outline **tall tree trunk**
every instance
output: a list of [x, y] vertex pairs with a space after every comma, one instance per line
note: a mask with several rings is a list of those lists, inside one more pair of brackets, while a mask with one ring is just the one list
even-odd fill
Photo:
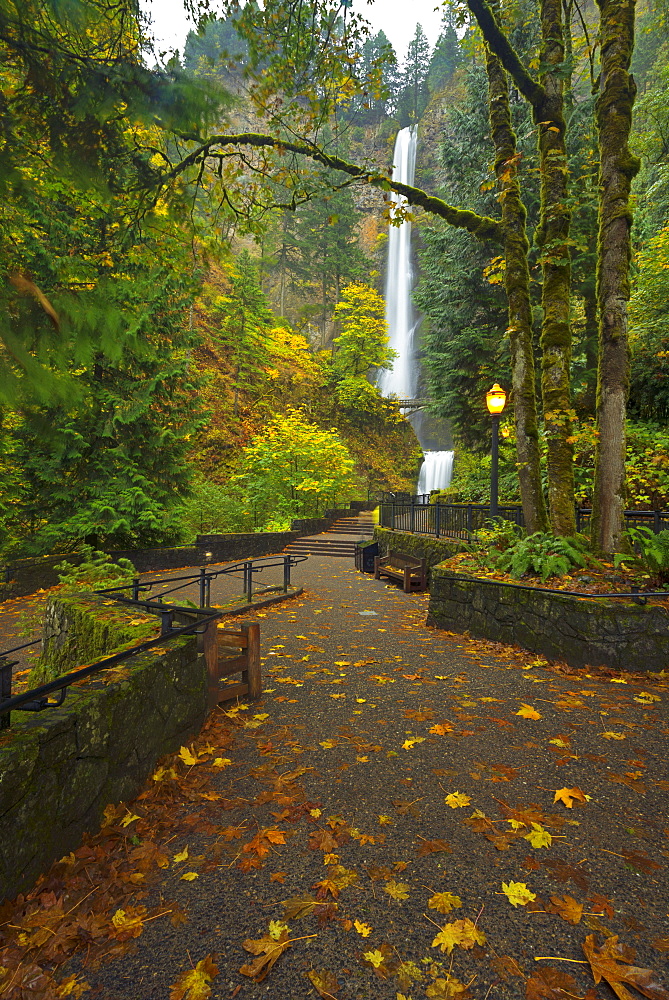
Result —
[[532, 318], [528, 259], [529, 245], [526, 233], [526, 210], [521, 198], [517, 174], [518, 154], [510, 112], [507, 76], [497, 56], [486, 46], [486, 65], [488, 80], [490, 121], [495, 150], [495, 171], [499, 183], [505, 258], [505, 283], [508, 300], [509, 333], [512, 376], [512, 398], [517, 441], [518, 472], [525, 525], [529, 532], [547, 531], [548, 523], [541, 481], [532, 333]]
[[541, 171], [541, 214], [536, 240], [541, 248], [543, 283], [542, 297], [543, 317], [541, 341], [542, 357], [542, 390], [547, 453], [548, 492], [551, 527], [557, 535], [575, 534], [572, 422], [573, 416], [570, 385], [571, 343], [570, 306], [571, 254], [569, 239], [571, 212], [568, 203], [568, 166], [566, 144], [566, 125], [563, 108], [565, 46], [563, 35], [561, 0], [541, 0], [542, 42], [540, 56], [543, 99], [533, 110], [538, 130]]
[[629, 199], [631, 183], [639, 168], [639, 160], [631, 154], [628, 146], [636, 87], [629, 70], [634, 44], [635, 0], [597, 0], [600, 11], [601, 68], [600, 93], [596, 103], [596, 117], [600, 151], [597, 291], [600, 314], [597, 423], [598, 433], [595, 460], [595, 477], [592, 524], [593, 545], [600, 551], [610, 553], [620, 549], [624, 522], [625, 476], [625, 422], [629, 377], [627, 304], [629, 299], [630, 235], [632, 216]]

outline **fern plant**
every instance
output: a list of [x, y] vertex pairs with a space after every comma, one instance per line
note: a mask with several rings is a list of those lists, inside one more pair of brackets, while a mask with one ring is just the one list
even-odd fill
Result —
[[633, 550], [631, 553], [619, 553], [615, 555], [614, 562], [616, 566], [626, 562], [638, 561], [644, 569], [661, 583], [669, 582], [669, 530], [664, 530], [656, 534], [647, 526], [632, 527], [626, 532], [626, 536]]
[[583, 536], [562, 537], [540, 532], [536, 532], [523, 538], [519, 538], [516, 542], [494, 559], [495, 568], [508, 573], [515, 578], [520, 578], [530, 571], [538, 575], [543, 583], [551, 576], [563, 576], [576, 567], [582, 568], [588, 564], [587, 546], [589, 541]]
[[110, 555], [94, 549], [89, 545], [83, 545], [79, 550], [83, 557], [82, 562], [77, 565], [64, 561], [55, 566], [61, 584], [69, 590], [89, 590], [115, 587], [130, 583], [137, 574], [132, 562], [125, 558], [120, 558], [117, 563], [113, 563]]

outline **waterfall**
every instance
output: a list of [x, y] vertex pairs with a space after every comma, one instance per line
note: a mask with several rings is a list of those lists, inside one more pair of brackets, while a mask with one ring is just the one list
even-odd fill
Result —
[[[390, 346], [398, 355], [391, 370], [382, 370], [378, 378], [378, 387], [383, 395], [406, 399], [416, 399], [418, 380], [418, 368], [414, 340], [420, 321], [413, 306], [412, 293], [414, 282], [411, 249], [412, 226], [409, 220], [398, 226], [389, 226], [388, 257], [385, 292], [386, 310]], [[453, 451], [426, 450], [417, 488], [417, 493], [426, 493], [433, 489], [442, 489], [450, 485], [453, 463]], [[414, 180], [417, 138], [416, 127], [408, 127], [399, 131], [395, 143], [392, 180], [412, 186]], [[421, 412], [413, 418], [414, 428], [423, 449], [429, 443], [420, 436], [423, 422]], [[407, 204], [404, 198], [393, 193], [390, 197], [395, 204]]]
[[429, 451], [424, 452], [424, 461], [420, 471], [417, 490], [417, 494], [427, 494], [436, 489], [442, 489], [449, 485], [452, 477], [454, 451]]
[[[391, 348], [398, 353], [391, 370], [382, 370], [379, 377], [378, 386], [383, 395], [408, 399], [415, 398], [417, 379], [414, 346], [414, 336], [418, 325], [411, 297], [414, 280], [411, 256], [412, 223], [406, 220], [399, 226], [389, 226], [388, 259], [385, 291], [386, 315]], [[396, 139], [392, 180], [411, 185], [414, 181], [417, 135], [415, 127], [408, 127], [399, 131]], [[406, 204], [406, 199], [393, 193], [390, 199], [395, 204]]]

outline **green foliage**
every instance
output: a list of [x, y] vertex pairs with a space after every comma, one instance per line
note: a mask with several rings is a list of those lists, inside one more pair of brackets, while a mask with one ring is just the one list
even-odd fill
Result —
[[[445, 503], [488, 503], [490, 498], [491, 466], [491, 455], [483, 453], [468, 451], [464, 448], [456, 448], [452, 480], [450, 486], [438, 494], [438, 499]], [[515, 452], [503, 437], [500, 442], [499, 459], [499, 503], [517, 503], [519, 499]]]
[[625, 534], [626, 539], [633, 550], [631, 553], [617, 553], [614, 558], [614, 564], [618, 566], [627, 562], [639, 562], [643, 568], [661, 584], [669, 583], [669, 530], [663, 530], [656, 534], [650, 527], [645, 526], [637, 527], [632, 526]]
[[519, 529], [511, 522], [499, 518], [486, 521], [485, 527], [474, 532], [468, 547], [475, 551], [488, 553], [492, 550], [505, 551], [517, 543], [519, 536]]
[[229, 483], [222, 485], [197, 476], [191, 487], [190, 494], [179, 512], [179, 520], [182, 527], [182, 537], [185, 542], [190, 542], [199, 534], [206, 534], [232, 532], [249, 532], [255, 530], [255, 521], [251, 501], [247, 499], [239, 485]]
[[79, 551], [84, 558], [79, 565], [64, 561], [55, 566], [61, 584], [69, 591], [105, 589], [124, 585], [131, 582], [137, 574], [132, 562], [125, 558], [120, 558], [117, 564], [112, 561], [111, 556], [103, 552], [95, 550], [91, 545], [83, 545]]
[[568, 574], [575, 567], [585, 567], [588, 563], [587, 552], [589, 541], [585, 536], [563, 537], [555, 536], [548, 533], [537, 532], [518, 539], [502, 553], [491, 560], [494, 568], [508, 573], [515, 578], [519, 578], [531, 571], [544, 582], [551, 576], [560, 576]]
[[334, 429], [326, 430], [306, 421], [298, 411], [290, 410], [285, 416], [279, 414], [251, 442], [243, 451], [240, 459], [241, 471], [232, 478], [258, 513], [259, 526], [275, 520], [283, 521], [292, 517], [317, 515], [326, 505], [353, 495], [355, 487], [352, 477], [354, 463], [347, 448]]

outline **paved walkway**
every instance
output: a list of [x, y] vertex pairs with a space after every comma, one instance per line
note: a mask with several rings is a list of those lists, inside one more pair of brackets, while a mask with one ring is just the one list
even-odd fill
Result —
[[200, 762], [174, 757], [140, 799], [122, 811], [67, 867], [56, 868], [43, 887], [44, 899], [64, 897], [62, 911], [76, 904], [88, 928], [96, 913], [136, 918], [137, 937], [116, 933], [115, 961], [97, 965], [100, 949], [92, 939], [67, 966], [67, 972], [87, 981], [96, 1000], [192, 1000], [209, 995], [186, 990], [200, 979], [216, 998], [379, 1000], [406, 998], [612, 997], [606, 985], [596, 987], [582, 948], [589, 936], [615, 954], [616, 940], [637, 951], [635, 965], [655, 970], [667, 989], [669, 862], [668, 684], [622, 677], [598, 680], [584, 672], [561, 673], [522, 651], [469, 640], [424, 626], [427, 599], [355, 572], [349, 560], [313, 556], [294, 573], [305, 595], [248, 617], [261, 622], [265, 693], [262, 702], [221, 711], [191, 750]]

